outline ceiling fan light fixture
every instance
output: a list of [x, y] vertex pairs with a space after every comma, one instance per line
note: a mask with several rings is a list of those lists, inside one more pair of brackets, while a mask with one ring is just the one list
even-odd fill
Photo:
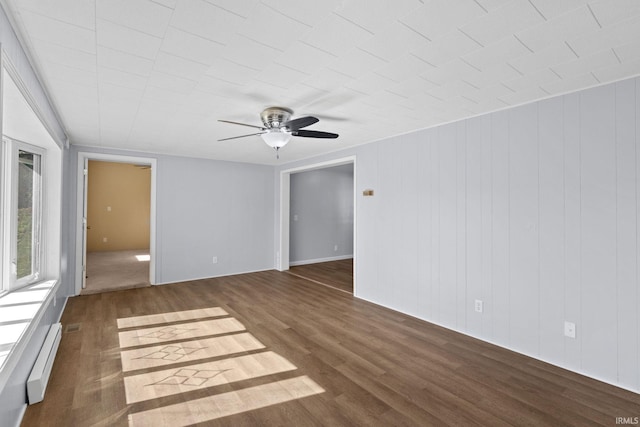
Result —
[[291, 120], [292, 110], [281, 107], [268, 107], [260, 114], [263, 126], [259, 126], [226, 120], [217, 120], [221, 122], [235, 124], [259, 129], [261, 131], [250, 134], [227, 138], [220, 139], [217, 141], [224, 141], [252, 136], [259, 134], [265, 143], [276, 151], [276, 157], [279, 158], [279, 149], [283, 147], [288, 143], [292, 136], [310, 138], [316, 138], [333, 139], [338, 138], [339, 134], [320, 131], [302, 129], [319, 122], [318, 118], [311, 116], [307, 116], [301, 117]]
[[288, 143], [292, 136], [290, 132], [278, 128], [270, 129], [267, 132], [260, 135], [261, 137], [268, 146], [278, 149], [284, 147]]

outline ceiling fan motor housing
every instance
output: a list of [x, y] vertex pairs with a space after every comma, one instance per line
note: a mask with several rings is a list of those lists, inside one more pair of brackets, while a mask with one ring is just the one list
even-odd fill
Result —
[[281, 124], [289, 121], [293, 112], [289, 109], [282, 107], [270, 107], [261, 112], [260, 116], [263, 123], [266, 128], [270, 129], [275, 128], [279, 128]]
[[281, 107], [267, 107], [260, 115], [264, 126], [260, 126], [225, 120], [218, 120], [222, 122], [245, 126], [259, 129], [260, 131], [252, 134], [220, 139], [219, 141], [241, 138], [258, 135], [264, 140], [267, 145], [278, 150], [287, 144], [292, 136], [311, 138], [327, 138], [334, 139], [338, 137], [338, 134], [320, 131], [302, 129], [319, 122], [318, 118], [311, 116], [306, 116], [291, 120], [293, 111], [287, 108]]

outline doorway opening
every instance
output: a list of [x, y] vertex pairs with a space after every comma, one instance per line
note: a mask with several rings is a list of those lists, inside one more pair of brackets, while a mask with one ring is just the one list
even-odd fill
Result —
[[280, 245], [276, 260], [277, 268], [321, 285], [327, 286], [351, 294], [356, 294], [355, 266], [356, 251], [355, 244], [356, 217], [355, 182], [355, 156], [283, 171], [281, 173]]
[[139, 287], [149, 286], [155, 283], [155, 159], [107, 155], [92, 153], [79, 153], [78, 174], [78, 210], [79, 226], [77, 242], [76, 294], [88, 294]]

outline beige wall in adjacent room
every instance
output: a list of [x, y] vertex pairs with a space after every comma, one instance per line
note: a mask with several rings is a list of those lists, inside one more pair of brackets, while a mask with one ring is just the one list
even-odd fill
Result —
[[87, 233], [87, 252], [144, 249], [149, 249], [151, 168], [143, 168], [130, 164], [99, 161], [89, 161], [88, 184], [87, 216], [89, 229]]

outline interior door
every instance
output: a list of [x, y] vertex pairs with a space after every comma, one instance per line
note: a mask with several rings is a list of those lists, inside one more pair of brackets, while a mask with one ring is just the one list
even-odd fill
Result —
[[82, 289], [86, 288], [87, 270], [87, 233], [88, 229], [87, 220], [87, 210], [88, 202], [87, 204], [88, 184], [88, 158], [85, 158], [84, 160], [83, 181], [83, 204], [82, 227]]

